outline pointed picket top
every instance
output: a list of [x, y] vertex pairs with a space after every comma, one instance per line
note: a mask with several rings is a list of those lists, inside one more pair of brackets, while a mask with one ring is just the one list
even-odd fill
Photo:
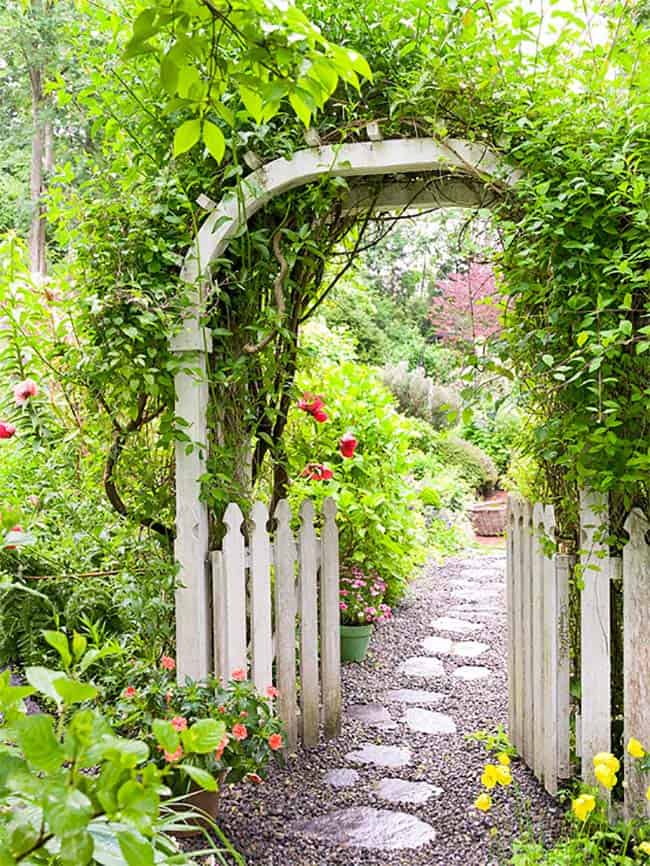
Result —
[[282, 499], [277, 504], [273, 515], [279, 524], [286, 525], [291, 521], [292, 513], [289, 503], [286, 499]]
[[552, 539], [555, 540], [555, 530], [556, 528], [554, 507], [551, 505], [545, 505], [544, 510], [543, 523], [546, 534]]
[[300, 506], [299, 514], [302, 525], [307, 526], [312, 525], [315, 517], [315, 510], [313, 502], [309, 499], [305, 499]]
[[644, 536], [650, 528], [650, 522], [644, 513], [638, 508], [634, 508], [629, 514], [624, 523], [624, 528], [630, 537], [630, 541], [635, 538]]
[[537, 502], [532, 506], [532, 518], [534, 526], [536, 531], [544, 525], [544, 507], [541, 503]]
[[223, 517], [223, 522], [229, 531], [236, 531], [241, 530], [244, 520], [243, 514], [239, 506], [235, 503], [230, 503], [227, 507]]
[[251, 509], [250, 516], [250, 520], [254, 529], [265, 531], [269, 520], [269, 513], [266, 504], [260, 501], [255, 501]]
[[322, 513], [326, 520], [332, 521], [335, 520], [338, 510], [336, 502], [334, 498], [330, 496], [324, 499], [322, 506]]

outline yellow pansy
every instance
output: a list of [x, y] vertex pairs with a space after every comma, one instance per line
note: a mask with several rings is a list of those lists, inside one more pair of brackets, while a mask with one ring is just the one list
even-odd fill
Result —
[[502, 765], [507, 767], [511, 764], [510, 759], [507, 753], [503, 752], [497, 754], [497, 761]]
[[492, 799], [487, 793], [483, 793], [478, 796], [474, 802], [474, 807], [481, 811], [486, 812], [491, 808], [492, 804]]
[[501, 766], [496, 767], [496, 773], [497, 781], [500, 785], [505, 786], [511, 784], [512, 780], [510, 769], [506, 766]]
[[650, 800], [650, 788], [649, 786], [646, 792], [646, 798], [649, 802]]
[[603, 763], [601, 763], [596, 765], [595, 770], [595, 774], [596, 778], [607, 790], [611, 790], [616, 785], [617, 779], [616, 775], [609, 766]]
[[587, 794], [582, 794], [579, 797], [572, 801], [572, 810], [575, 815], [580, 821], [584, 822], [592, 811], [594, 810], [596, 803], [594, 796]]
[[650, 842], [645, 841], [641, 843], [640, 843], [638, 847], [638, 850], [645, 854], [650, 855]]
[[494, 765], [490, 764], [486, 764], [481, 778], [481, 782], [485, 788], [489, 790], [494, 788], [498, 780], [498, 773], [497, 775], [498, 768]]
[[620, 762], [614, 755], [609, 752], [600, 752], [593, 759], [594, 766], [603, 765], [607, 766], [613, 774], [617, 773], [620, 769]]
[[645, 757], [645, 750], [641, 743], [636, 739], [632, 737], [628, 743], [627, 750], [630, 755], [634, 758], [639, 759]]

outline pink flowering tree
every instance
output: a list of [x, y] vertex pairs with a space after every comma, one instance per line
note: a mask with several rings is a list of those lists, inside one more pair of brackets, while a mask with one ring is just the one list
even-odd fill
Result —
[[495, 283], [494, 271], [490, 265], [471, 261], [466, 271], [452, 273], [446, 278], [437, 282], [440, 295], [434, 299], [429, 315], [435, 332], [442, 341], [457, 347], [469, 345], [476, 346], [486, 342], [500, 332], [500, 308], [499, 295]]

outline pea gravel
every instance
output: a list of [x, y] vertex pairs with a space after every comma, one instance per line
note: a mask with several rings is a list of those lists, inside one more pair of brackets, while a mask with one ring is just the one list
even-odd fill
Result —
[[[521, 762], [515, 759], [512, 769], [520, 794], [512, 787], [494, 792], [494, 810], [484, 815], [473, 808], [485, 755], [483, 746], [465, 736], [480, 730], [492, 731], [507, 720], [506, 635], [504, 556], [476, 554], [449, 560], [442, 566], [430, 562], [391, 622], [375, 630], [367, 660], [343, 667], [344, 716], [341, 736], [312, 750], [301, 750], [283, 767], [274, 767], [263, 785], [244, 784], [223, 792], [219, 824], [251, 866], [489, 866], [507, 862], [512, 837], [531, 828], [537, 838], [550, 843], [563, 828], [563, 810], [544, 791]], [[454, 670], [472, 668], [475, 660], [455, 654], [436, 653], [444, 668], [444, 676], [415, 676], [403, 672], [418, 666], [403, 664], [409, 659], [423, 655], [423, 641], [433, 636], [459, 641], [470, 639], [487, 645], [475, 665], [488, 671], [486, 678], [465, 680], [453, 675]], [[345, 846], [345, 814], [357, 821], [368, 815], [370, 827], [383, 825], [375, 809], [415, 817], [421, 845], [405, 849], [376, 848], [384, 835], [391, 846], [394, 841], [386, 832], [368, 839], [369, 848], [358, 846], [358, 827], [353, 828], [354, 844]], [[410, 729], [408, 707], [432, 707], [425, 693], [435, 692], [435, 710], [452, 718], [457, 733], [432, 734]], [[391, 768], [345, 760], [347, 755], [370, 745], [385, 745], [411, 751], [410, 763]], [[439, 795], [391, 804], [379, 796], [388, 779], [425, 783], [443, 791]], [[359, 780], [345, 787], [328, 783], [328, 774], [342, 769], [358, 771]], [[324, 816], [335, 812], [331, 822], [324, 825], [324, 839], [309, 835], [310, 823], [322, 829]], [[381, 707], [385, 707], [396, 727], [376, 725]], [[459, 627], [455, 632], [453, 619], [478, 624], [476, 628]], [[400, 697], [400, 690], [421, 690], [423, 701], [417, 703], [417, 692], [410, 691]], [[358, 706], [375, 705], [365, 716]], [[486, 608], [486, 589], [494, 602]], [[435, 832], [423, 831], [421, 821]], [[350, 717], [346, 707], [355, 707]]]

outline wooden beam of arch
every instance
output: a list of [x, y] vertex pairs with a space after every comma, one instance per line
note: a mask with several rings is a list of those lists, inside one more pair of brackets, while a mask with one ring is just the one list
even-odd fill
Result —
[[208, 388], [207, 358], [211, 348], [210, 332], [201, 323], [211, 264], [225, 252], [228, 242], [256, 212], [277, 195], [328, 176], [360, 179], [350, 189], [348, 209], [361, 209], [369, 186], [363, 179], [384, 176], [392, 178], [373, 203], [376, 210], [405, 207], [473, 207], [486, 205], [516, 180], [516, 174], [484, 144], [459, 140], [438, 141], [428, 138], [362, 142], [304, 149], [287, 158], [277, 159], [251, 172], [232, 193], [225, 197], [205, 219], [186, 257], [180, 278], [191, 287], [181, 329], [171, 338], [171, 349], [185, 360], [175, 378], [176, 416], [185, 421], [184, 434], [194, 445], [188, 449], [186, 440], [176, 442], [176, 525], [175, 556], [179, 566], [179, 586], [176, 597], [177, 675], [181, 684], [187, 676], [203, 680], [212, 669], [210, 606], [210, 583], [207, 570], [209, 551], [209, 516], [206, 504], [200, 500], [201, 478], [206, 473]]

